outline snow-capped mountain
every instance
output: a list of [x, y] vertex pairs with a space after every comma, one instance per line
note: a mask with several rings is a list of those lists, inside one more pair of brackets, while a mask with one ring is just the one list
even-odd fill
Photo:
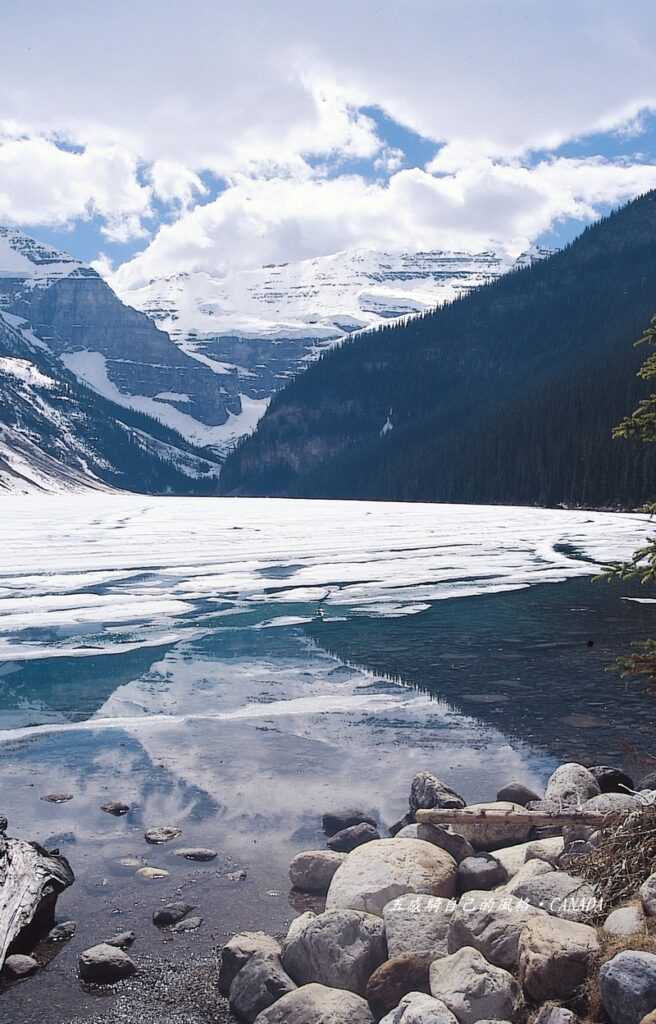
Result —
[[242, 414], [233, 421], [237, 433], [249, 433], [265, 409], [271, 394], [324, 350], [354, 332], [422, 312], [453, 299], [510, 271], [551, 255], [549, 250], [535, 248], [515, 259], [494, 250], [473, 253], [454, 251], [400, 252], [348, 251], [308, 260], [239, 271], [222, 278], [203, 271], [155, 279], [140, 288], [122, 286], [120, 271], [109, 280], [124, 302], [146, 313], [190, 356], [212, 368], [225, 382], [233, 381], [240, 394]]
[[[224, 407], [225, 389], [213, 372], [187, 356], [143, 314], [124, 306], [102, 279], [89, 267], [12, 229], [0, 228], [0, 490], [57, 490], [84, 487], [205, 493], [215, 491], [219, 468], [215, 452], [197, 447], [175, 430], [181, 404], [190, 406], [182, 425], [189, 423], [188, 436], [214, 429], [217, 418], [230, 419]], [[199, 418], [205, 408], [207, 423]], [[183, 385], [190, 394], [181, 395]]]
[[232, 419], [242, 412], [238, 391], [232, 379], [220, 377], [201, 361], [191, 358], [145, 315], [122, 303], [96, 271], [67, 255], [7, 227], [0, 227], [0, 309], [22, 317], [79, 380], [115, 403], [155, 417], [184, 436], [191, 444], [221, 448]]

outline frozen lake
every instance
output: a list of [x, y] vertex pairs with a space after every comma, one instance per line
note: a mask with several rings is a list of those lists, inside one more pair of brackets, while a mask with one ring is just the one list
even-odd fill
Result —
[[[65, 1020], [77, 952], [118, 928], [136, 928], [142, 948], [160, 948], [164, 938], [148, 923], [154, 904], [175, 895], [203, 905], [206, 921], [201, 931], [174, 939], [181, 947], [206, 945], [242, 927], [280, 927], [295, 911], [288, 901], [287, 864], [297, 850], [324, 844], [318, 830], [321, 811], [342, 804], [360, 804], [388, 823], [404, 813], [411, 776], [428, 767], [475, 799], [493, 799], [499, 785], [515, 777], [539, 786], [557, 761], [570, 757], [619, 758], [649, 735], [654, 705], [605, 670], [615, 655], [650, 628], [653, 606], [624, 599], [649, 596], [643, 588], [590, 583], [598, 564], [628, 556], [651, 532], [644, 517], [579, 511], [248, 499], [191, 499], [96, 495], [2, 500], [0, 512], [0, 793], [11, 831], [62, 848], [79, 879], [62, 901], [62, 912], [81, 921], [78, 934], [45, 971], [55, 997], [52, 1021]], [[146, 847], [143, 827], [169, 823], [183, 828], [183, 844], [218, 848], [218, 861], [196, 866], [174, 855], [175, 846]], [[124, 858], [168, 870], [163, 882], [143, 882]], [[98, 806], [116, 798], [132, 804], [126, 818], [110, 818]], [[31, 1020], [21, 985], [9, 994], [18, 1019]], [[74, 797], [56, 806], [40, 799], [53, 791]]]

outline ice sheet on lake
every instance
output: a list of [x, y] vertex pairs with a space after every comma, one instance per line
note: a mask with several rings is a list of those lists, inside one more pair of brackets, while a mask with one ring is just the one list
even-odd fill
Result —
[[155, 643], [178, 630], [219, 627], [224, 612], [253, 618], [252, 625], [276, 622], [275, 607], [280, 607], [280, 620], [303, 622], [320, 601], [327, 613], [393, 615], [417, 613], [430, 602], [509, 590], [593, 573], [598, 565], [627, 557], [650, 535], [650, 524], [643, 515], [501, 507], [260, 499], [179, 498], [91, 495], [4, 498], [0, 511], [0, 660], [107, 653]]

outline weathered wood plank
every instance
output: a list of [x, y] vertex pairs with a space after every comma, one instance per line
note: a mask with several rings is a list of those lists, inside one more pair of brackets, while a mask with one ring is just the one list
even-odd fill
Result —
[[628, 811], [603, 814], [578, 810], [548, 812], [544, 811], [483, 809], [471, 810], [467, 808], [461, 809], [435, 809], [417, 809], [416, 816], [417, 822], [432, 824], [464, 824], [518, 822], [538, 826], [557, 826], [575, 824], [604, 827], [622, 822], [627, 817]]
[[74, 881], [74, 875], [66, 858], [57, 854], [51, 854], [37, 844], [0, 835], [0, 970], [13, 942], [39, 938], [37, 932], [49, 927], [53, 919], [57, 896]]

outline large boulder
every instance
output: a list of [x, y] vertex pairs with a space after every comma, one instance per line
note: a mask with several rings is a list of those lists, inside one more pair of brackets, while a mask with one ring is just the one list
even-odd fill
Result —
[[377, 829], [366, 821], [346, 828], [336, 833], [326, 841], [330, 850], [337, 852], [348, 853], [364, 843], [370, 842], [381, 838]]
[[299, 986], [314, 982], [364, 995], [370, 975], [385, 961], [387, 954], [384, 925], [380, 918], [367, 913], [346, 909], [334, 909], [307, 920], [304, 926], [296, 928], [284, 941], [282, 959], [285, 970]]
[[325, 896], [336, 871], [346, 858], [346, 854], [327, 850], [301, 852], [296, 855], [290, 863], [289, 874], [291, 885], [299, 891], [317, 893]]
[[543, 909], [556, 917], [575, 922], [585, 920], [598, 906], [594, 888], [582, 879], [561, 871], [551, 871], [543, 875], [529, 879], [514, 888], [514, 894], [534, 906]]
[[639, 892], [643, 908], [647, 916], [651, 917], [656, 916], [656, 873], [653, 873], [641, 886]]
[[493, 855], [480, 851], [477, 855], [463, 859], [458, 866], [457, 884], [459, 892], [463, 893], [473, 890], [491, 890], [508, 881], [508, 874], [502, 864]]
[[229, 995], [230, 1007], [234, 1015], [248, 1024], [252, 1024], [262, 1011], [296, 988], [294, 983], [284, 970], [278, 956], [270, 953], [256, 953], [248, 961], [235, 978], [231, 986]]
[[575, 1013], [571, 1010], [550, 1001], [542, 1005], [537, 1013], [532, 1019], [532, 1024], [578, 1024], [578, 1019]]
[[489, 963], [476, 949], [466, 947], [451, 955], [432, 962], [429, 973], [431, 995], [445, 1003], [461, 1024], [473, 1024], [484, 1019], [517, 1022], [523, 1014], [524, 1002], [519, 984], [510, 973]]
[[466, 807], [466, 802], [463, 797], [430, 772], [421, 771], [414, 776], [412, 781], [409, 802], [410, 816], [414, 815], [418, 809], [460, 809]]
[[120, 948], [105, 943], [101, 943], [82, 952], [79, 958], [79, 970], [80, 978], [84, 981], [102, 984], [110, 984], [131, 976], [136, 973], [136, 965], [128, 955]]
[[519, 941], [519, 977], [525, 992], [533, 1001], [542, 1002], [551, 999], [571, 999], [589, 974], [599, 946], [596, 930], [588, 925], [557, 919], [548, 915], [539, 915], [528, 921], [521, 933]]
[[613, 910], [604, 921], [603, 928], [606, 933], [614, 937], [622, 937], [646, 932], [647, 919], [641, 902], [636, 901], [627, 905]]
[[[248, 962], [253, 955], [260, 953], [266, 953], [279, 956], [282, 951], [279, 943], [272, 937], [262, 932], [243, 932], [232, 937], [223, 947], [218, 980], [219, 992], [228, 996], [233, 980], [239, 972]], [[180, 916], [176, 920], [181, 920]]]
[[313, 983], [298, 988], [281, 998], [269, 1008], [262, 1011], [256, 1019], [256, 1024], [374, 1024], [374, 1020], [368, 1005], [364, 999], [354, 993], [333, 989], [320, 984]]
[[[459, 823], [458, 828], [460, 833], [478, 850], [492, 850], [527, 841], [531, 830], [530, 821], [514, 818], [510, 812], [508, 818], [502, 821], [480, 820], [470, 823]], [[523, 812], [524, 808], [517, 804], [507, 801], [496, 801], [498, 802], [473, 804], [467, 808], [471, 811]]]
[[503, 786], [497, 793], [497, 801], [504, 802], [511, 802], [525, 807], [531, 802], [542, 799], [539, 795], [520, 782], [515, 781]]
[[405, 996], [400, 1002], [397, 1007], [384, 1017], [380, 1024], [458, 1024], [456, 1017], [446, 1006], [443, 1002], [423, 993], [413, 992]]
[[601, 967], [599, 974], [600, 992], [603, 1006], [612, 1024], [637, 1024], [656, 1007], [656, 955], [642, 951], [626, 950], [619, 953]]
[[423, 894], [406, 894], [386, 904], [383, 913], [389, 956], [394, 957], [407, 953], [432, 952], [437, 956], [447, 955], [447, 937], [451, 917], [456, 908], [456, 901]]
[[381, 916], [386, 903], [405, 893], [422, 893], [449, 898], [455, 894], [457, 869], [454, 859], [444, 851], [424, 841], [411, 839], [386, 839], [365, 844], [352, 852], [334, 875], [328, 892], [326, 909], [354, 909]]
[[6, 976], [15, 980], [27, 977], [36, 972], [39, 968], [39, 963], [32, 957], [28, 955], [18, 954], [13, 954], [6, 958], [3, 969]]
[[494, 852], [494, 857], [504, 866], [509, 878], [513, 878], [528, 861], [536, 859], [543, 860], [553, 865], [557, 863], [558, 859], [564, 848], [564, 841], [562, 836], [555, 836], [531, 841], [497, 849]]
[[450, 919], [447, 941], [448, 952], [453, 953], [464, 947], [477, 949], [491, 964], [512, 971], [517, 968], [519, 955], [518, 950], [520, 934], [529, 920], [536, 916], [544, 916], [544, 912], [529, 905], [512, 895], [497, 895], [482, 891], [468, 893], [461, 900]]
[[544, 797], [545, 801], [568, 806], [583, 804], [591, 798], [600, 794], [601, 790], [599, 784], [590, 770], [577, 763], [567, 763], [558, 767], [552, 774], [547, 784]]
[[369, 979], [366, 991], [366, 997], [375, 1019], [378, 1020], [397, 1006], [402, 998], [410, 993], [416, 992], [428, 994], [429, 988], [429, 967], [435, 955], [430, 953], [407, 953], [390, 959], [379, 966]]
[[423, 840], [441, 848], [451, 855], [458, 864], [467, 857], [473, 856], [475, 852], [471, 844], [461, 835], [450, 830], [448, 826], [421, 822], [404, 826], [401, 830], [396, 833], [396, 838], [411, 838]]
[[545, 861], [555, 867], [557, 866], [564, 849], [565, 844], [563, 836], [555, 836], [533, 841], [527, 844], [525, 859], [526, 863], [534, 859]]
[[588, 800], [583, 804], [583, 810], [590, 812], [595, 812], [601, 815], [626, 813], [627, 815], [640, 806], [638, 799], [631, 794], [610, 792], [612, 793], [603, 793]]
[[632, 777], [627, 774], [620, 769], [614, 767], [603, 765], [592, 766], [588, 769], [597, 782], [602, 793], [625, 793], [628, 791], [633, 791], [635, 787]]
[[546, 861], [538, 859], [534, 859], [525, 862], [502, 888], [505, 893], [513, 893], [523, 887], [525, 883], [533, 879], [552, 873], [554, 869], [552, 865]]
[[331, 836], [347, 828], [363, 823], [367, 823], [374, 827], [378, 826], [375, 818], [358, 809], [349, 808], [332, 812], [324, 813], [322, 817], [322, 827], [324, 832], [327, 836]]

